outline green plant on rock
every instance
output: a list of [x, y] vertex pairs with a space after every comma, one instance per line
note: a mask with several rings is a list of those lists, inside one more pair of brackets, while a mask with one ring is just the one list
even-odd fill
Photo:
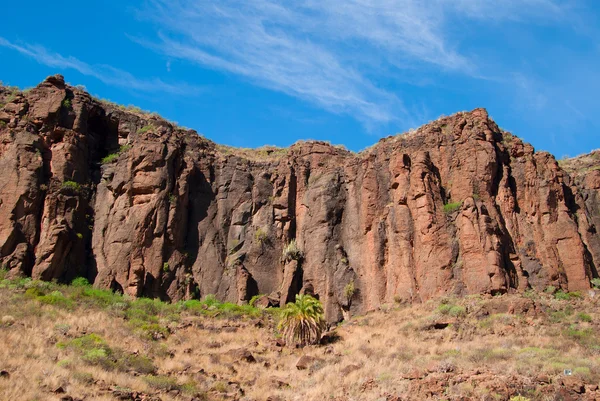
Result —
[[150, 125], [145, 125], [137, 131], [140, 135], [141, 134], [151, 131], [153, 127]]
[[265, 244], [268, 240], [269, 239], [268, 234], [264, 229], [259, 227], [256, 231], [255, 234], [255, 239], [257, 243], [261, 245]]
[[348, 303], [350, 303], [356, 291], [354, 280], [351, 280], [344, 288], [344, 295], [348, 301]]
[[303, 258], [302, 252], [298, 247], [297, 243], [295, 239], [292, 239], [284, 248], [282, 253], [282, 257], [284, 261], [288, 262], [292, 260], [299, 260]]
[[121, 145], [118, 151], [112, 153], [101, 159], [101, 164], [106, 164], [111, 163], [117, 160], [120, 154], [124, 153], [131, 149], [131, 145], [129, 144], [124, 144], [126, 145]]
[[569, 300], [573, 299], [582, 298], [581, 293], [577, 292], [563, 292], [562, 290], [558, 290], [554, 295], [555, 299], [560, 300]]
[[463, 306], [455, 305], [454, 305], [450, 303], [442, 303], [438, 308], [438, 312], [443, 315], [447, 315], [455, 317], [460, 317], [465, 315], [466, 314], [466, 310]]
[[281, 319], [278, 324], [278, 328], [284, 338], [287, 345], [295, 345], [304, 346], [319, 343], [326, 324], [324, 317], [324, 311], [322, 305], [319, 300], [309, 295], [297, 295], [295, 302], [287, 304], [281, 311]]
[[451, 214], [458, 210], [462, 207], [462, 202], [460, 201], [456, 202], [451, 202], [444, 204], [443, 211], [444, 209], [444, 213], [449, 214]]
[[590, 282], [594, 289], [600, 289], [600, 278], [593, 278]]
[[78, 183], [77, 182], [69, 180], [62, 183], [62, 189], [73, 192], [77, 194], [81, 192], [82, 188], [82, 186]]
[[63, 107], [68, 110], [71, 110], [72, 108], [72, 103], [70, 99], [64, 99], [62, 102], [62, 107]]

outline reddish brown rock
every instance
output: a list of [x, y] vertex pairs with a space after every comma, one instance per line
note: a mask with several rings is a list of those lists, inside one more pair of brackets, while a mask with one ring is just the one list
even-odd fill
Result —
[[243, 349], [236, 349], [229, 351], [229, 354], [233, 356], [236, 360], [251, 363], [255, 363], [256, 361], [255, 357], [252, 354], [249, 350], [245, 349], [241, 348]]
[[[261, 293], [284, 305], [300, 293], [314, 293], [323, 303], [329, 321], [394, 302], [421, 302], [436, 296], [546, 289], [549, 284], [568, 290], [587, 290], [600, 262], [600, 238], [596, 229], [600, 223], [600, 176], [598, 152], [564, 163], [565, 172], [550, 154], [538, 151], [498, 127], [483, 109], [442, 118], [408, 134], [386, 138], [369, 150], [356, 154], [319, 142], [301, 142], [287, 149], [266, 148], [248, 151], [219, 146], [189, 130], [183, 130], [158, 117], [103, 104], [54, 75], [28, 93], [13, 93], [2, 87], [0, 93], [0, 170], [0, 261], [11, 274], [66, 281], [83, 274], [98, 286], [131, 294], [173, 300], [214, 294], [221, 300], [244, 302]], [[299, 260], [282, 259], [282, 249], [294, 238], [303, 254]], [[515, 312], [531, 310], [530, 305], [514, 305]], [[350, 298], [345, 290], [351, 283], [355, 290]]]
[[314, 357], [307, 355], [302, 355], [299, 359], [296, 364], [296, 368], [299, 370], [305, 370], [310, 368], [316, 364], [321, 362], [323, 361], [319, 358]]

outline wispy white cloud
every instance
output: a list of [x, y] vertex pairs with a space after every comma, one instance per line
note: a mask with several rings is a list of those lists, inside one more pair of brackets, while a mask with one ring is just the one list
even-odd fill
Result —
[[197, 0], [148, 0], [145, 7], [138, 12], [141, 19], [153, 21], [159, 29], [156, 37], [133, 37], [135, 41], [172, 58], [183, 59], [210, 68], [242, 76], [258, 85], [303, 99], [333, 112], [350, 114], [367, 125], [397, 121], [407, 122], [412, 119], [411, 107], [385, 83], [398, 82], [420, 84], [429, 80], [429, 75], [441, 73], [481, 78], [477, 58], [460, 50], [460, 41], [453, 37], [458, 22], [491, 20], [534, 23], [565, 18], [565, 7], [557, 0], [499, 0], [494, 2], [482, 0], [346, 0], [342, 1], [302, 0], [292, 2], [271, 0], [223, 0], [216, 2]]
[[34, 44], [16, 44], [4, 38], [0, 37], [0, 46], [14, 50], [33, 59], [39, 63], [50, 67], [65, 70], [75, 70], [84, 75], [93, 77], [107, 84], [145, 92], [160, 92], [181, 95], [196, 93], [200, 89], [183, 83], [171, 84], [167, 83], [157, 78], [145, 80], [136, 77], [130, 73], [113, 67], [108, 65], [91, 65], [73, 57], [63, 55], [49, 51], [45, 47]]

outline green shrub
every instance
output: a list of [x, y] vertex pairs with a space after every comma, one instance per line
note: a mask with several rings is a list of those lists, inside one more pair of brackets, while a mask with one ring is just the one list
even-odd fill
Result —
[[73, 279], [71, 283], [72, 286], [77, 287], [86, 287], [90, 286], [90, 284], [88, 280], [86, 278], [82, 277], [78, 277], [74, 279]]
[[62, 189], [73, 192], [77, 194], [81, 192], [82, 188], [82, 186], [78, 183], [73, 181], [69, 181], [69, 180], [62, 183]]
[[284, 247], [282, 257], [284, 261], [298, 260], [302, 259], [302, 252], [298, 247], [297, 243], [295, 239], [293, 239]]
[[344, 295], [348, 301], [349, 302], [350, 302], [354, 295], [356, 291], [354, 280], [351, 280], [344, 288]]
[[128, 371], [132, 370], [139, 373], [144, 374], [150, 374], [155, 372], [156, 368], [153, 363], [152, 359], [141, 355], [123, 354], [120, 359], [117, 360], [117, 369], [123, 371]]
[[73, 308], [74, 304], [72, 300], [64, 296], [62, 292], [58, 291], [54, 291], [49, 294], [40, 296], [37, 297], [37, 300], [43, 303], [55, 306], [69, 309]]
[[566, 293], [561, 290], [558, 290], [554, 295], [555, 299], [560, 300], [568, 300], [572, 299], [581, 298], [581, 293], [577, 292], [566, 292]]
[[112, 153], [101, 159], [101, 163], [104, 164], [112, 163], [114, 161], [118, 159], [119, 155], [118, 151], [114, 153]]
[[181, 390], [181, 386], [177, 382], [177, 380], [168, 376], [164, 376], [160, 375], [155, 376], [147, 375], [149, 376], [144, 376], [143, 380], [151, 387], [158, 390], [165, 391], [177, 390]]
[[101, 307], [105, 307], [124, 302], [123, 296], [115, 293], [109, 290], [97, 289], [90, 286], [82, 286], [77, 288], [80, 292], [75, 292], [72, 296], [73, 299], [82, 300], [86, 303], [97, 306]]
[[59, 361], [55, 364], [59, 367], [68, 369], [72, 364], [72, 362], [71, 361], [67, 359], [64, 359]]
[[94, 377], [91, 373], [87, 372], [73, 372], [72, 375], [73, 379], [80, 383], [91, 384], [95, 382]]
[[174, 309], [177, 307], [173, 304], [168, 304], [156, 299], [142, 298], [137, 298], [131, 302], [130, 309], [133, 311], [138, 310], [148, 315], [158, 315], [170, 309]]
[[164, 262], [162, 268], [163, 272], [168, 272], [170, 271], [170, 267], [168, 262]]
[[569, 328], [563, 331], [563, 335], [567, 337], [572, 339], [581, 345], [586, 347], [597, 348], [600, 344], [600, 339], [596, 335], [592, 328], [580, 328], [576, 325], [571, 325]]
[[25, 295], [29, 297], [34, 298], [40, 297], [45, 295], [45, 292], [44, 292], [40, 289], [36, 287], [32, 287], [34, 288], [29, 288], [25, 291]]
[[64, 99], [62, 102], [62, 107], [63, 107], [68, 110], [71, 110], [72, 108], [72, 103], [70, 99]]
[[87, 362], [93, 365], [102, 365], [107, 364], [108, 360], [108, 353], [106, 349], [102, 348], [94, 348], [84, 352], [82, 359]]
[[69, 341], [66, 343], [59, 343], [56, 345], [60, 348], [68, 347], [80, 350], [99, 348], [106, 347], [106, 344], [102, 337], [94, 333], [90, 333], [92, 334], [87, 334]]
[[219, 303], [215, 295], [213, 294], [208, 294], [204, 297], [203, 302], [204, 304], [209, 307], [215, 305]]
[[184, 301], [181, 303], [181, 307], [183, 310], [190, 311], [197, 311], [195, 310], [206, 308], [205, 304], [202, 301], [198, 300], [186, 300], [188, 301]]
[[449, 315], [455, 317], [460, 317], [465, 315], [466, 314], [466, 310], [464, 307], [460, 306], [453, 306], [449, 311]]
[[240, 316], [257, 317], [261, 315], [261, 311], [257, 308], [248, 304], [239, 305], [231, 303], [227, 303], [217, 304], [215, 307], [217, 311], [225, 316]]
[[104, 164], [112, 163], [112, 162], [116, 161], [121, 154], [127, 152], [131, 147], [130, 143], [125, 145], [121, 145], [118, 151], [112, 153], [101, 159], [101, 163]]
[[146, 374], [152, 373], [156, 371], [151, 359], [141, 356], [128, 354], [119, 349], [112, 349], [98, 334], [92, 333], [64, 342], [57, 343], [57, 347], [63, 349], [69, 349], [78, 353], [85, 362], [91, 365], [99, 366], [106, 370], [116, 370], [126, 372], [133, 370], [139, 373]]
[[280, 311], [281, 318], [278, 327], [287, 345], [297, 345], [304, 346], [319, 343], [325, 327], [324, 311], [322, 305], [319, 300], [309, 295], [296, 295], [296, 301], [293, 303], [289, 303]]
[[449, 214], [451, 214], [458, 210], [462, 207], [462, 202], [460, 201], [456, 202], [452, 202], [444, 204], [443, 211], [444, 209], [444, 213]]
[[254, 317], [259, 317], [264, 311], [254, 306], [253, 303], [261, 296], [256, 296], [251, 299], [249, 304], [239, 305], [227, 302], [223, 303], [219, 302], [213, 294], [209, 294], [202, 300], [190, 300], [180, 303], [180, 308], [194, 315], [204, 315], [214, 317], [220, 316], [223, 317], [237, 317], [241, 316]]
[[588, 314], [583, 312], [579, 312], [581, 313], [578, 313], [577, 317], [580, 321], [587, 322], [592, 322], [592, 318], [591, 315]]
[[455, 317], [460, 317], [465, 315], [466, 311], [466, 310], [463, 306], [454, 305], [450, 303], [442, 303], [438, 308], [438, 312], [443, 315], [449, 315]]
[[263, 229], [262, 228], [258, 228], [255, 233], [255, 241], [262, 245], [263, 244], [267, 242], [269, 237], [268, 238], [268, 233]]
[[154, 340], [165, 339], [170, 335], [169, 329], [157, 323], [150, 322], [140, 319], [132, 319], [129, 323], [134, 330], [141, 338], [149, 340]]
[[600, 289], [600, 278], [593, 278], [590, 282], [594, 289]]
[[137, 131], [137, 133], [141, 134], [151, 131], [153, 127], [150, 125], [145, 125]]

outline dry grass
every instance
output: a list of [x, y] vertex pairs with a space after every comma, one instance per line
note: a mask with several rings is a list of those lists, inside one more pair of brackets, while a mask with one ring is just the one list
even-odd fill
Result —
[[600, 149], [597, 149], [587, 154], [580, 155], [572, 158], [568, 158], [562, 159], [558, 161], [559, 165], [565, 170], [573, 177], [578, 177], [586, 174], [591, 171], [600, 169]]
[[[490, 399], [507, 400], [521, 392], [532, 400], [547, 400], [559, 384], [565, 368], [573, 371], [573, 378], [589, 384], [597, 384], [600, 379], [599, 339], [597, 333], [600, 312], [594, 299], [556, 299], [548, 294], [540, 294], [535, 301], [535, 312], [509, 313], [509, 305], [532, 301], [522, 296], [472, 297], [456, 300], [433, 301], [412, 307], [395, 305], [355, 318], [335, 329], [337, 340], [330, 344], [299, 349], [282, 348], [276, 344], [275, 321], [270, 315], [214, 317], [192, 313], [181, 308], [162, 310], [147, 318], [170, 329], [166, 338], [147, 336], [131, 323], [132, 317], [116, 308], [81, 302], [71, 305], [43, 303], [18, 288], [0, 288], [0, 317], [11, 316], [0, 328], [0, 368], [10, 372], [10, 379], [0, 378], [0, 395], [6, 400], [57, 400], [53, 390], [61, 385], [71, 397], [89, 400], [115, 400], [115, 391], [134, 391], [158, 397], [163, 401], [200, 399], [211, 400], [263, 400], [277, 396], [284, 400], [347, 400], [414, 399]], [[302, 354], [315, 357], [306, 370], [298, 370], [295, 365]], [[120, 362], [116, 365], [101, 358], [95, 347], [105, 349]], [[155, 371], [150, 374], [141, 367], [137, 358], [148, 357]], [[504, 391], [499, 384], [515, 380], [515, 388]], [[248, 350], [256, 360], [248, 362], [239, 349]], [[443, 382], [438, 398], [430, 391]], [[549, 383], [537, 383], [539, 375], [547, 375]], [[92, 347], [85, 341], [90, 338], [102, 339]]]
[[275, 161], [279, 160], [287, 155], [289, 151], [289, 148], [284, 148], [266, 145], [258, 148], [240, 148], [224, 145], [216, 145], [217, 150], [224, 155], [233, 155], [248, 160], [256, 161], [260, 162]]

